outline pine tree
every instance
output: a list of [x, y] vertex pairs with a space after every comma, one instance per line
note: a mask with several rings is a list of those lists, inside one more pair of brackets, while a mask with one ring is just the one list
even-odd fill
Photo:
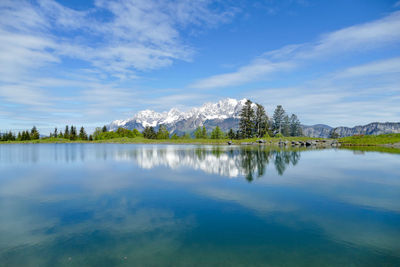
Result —
[[62, 136], [66, 139], [70, 139], [69, 127], [70, 126], [66, 125], [64, 133], [64, 136]]
[[224, 136], [224, 134], [219, 127], [220, 126], [216, 126], [216, 127], [211, 133], [211, 139], [222, 139]]
[[77, 138], [77, 134], [76, 127], [71, 125], [70, 134], [70, 140], [76, 140]]
[[169, 133], [165, 126], [164, 125], [160, 125], [160, 126], [157, 133], [157, 139], [169, 139]]
[[263, 137], [268, 127], [268, 118], [266, 114], [265, 110], [263, 106], [259, 104], [256, 104], [257, 110], [256, 108], [255, 123], [256, 136], [260, 138]]
[[298, 118], [295, 114], [292, 114], [290, 118], [290, 135], [293, 136], [300, 136], [302, 135], [302, 131], [300, 122]]
[[107, 127], [104, 125], [102, 129], [102, 132], [107, 132]]
[[203, 124], [202, 131], [202, 137], [203, 139], [207, 139], [208, 137], [206, 128]]
[[83, 126], [80, 128], [79, 139], [82, 140], [86, 140], [88, 139], [87, 134]]
[[274, 112], [273, 119], [273, 128], [274, 134], [277, 134], [282, 133], [283, 124], [284, 124], [285, 115], [286, 115], [284, 110], [281, 105], [278, 105]]
[[58, 136], [58, 131], [57, 126], [54, 130], [54, 133], [53, 135], [56, 139]]
[[143, 137], [149, 139], [156, 139], [156, 134], [153, 127], [146, 126], [143, 132]]
[[247, 100], [240, 113], [239, 129], [240, 129], [241, 136], [244, 138], [249, 138], [253, 137], [254, 127], [255, 116], [254, 111], [252, 107], [252, 102], [249, 100]]
[[33, 126], [33, 128], [31, 130], [30, 136], [32, 140], [36, 140], [40, 138], [39, 132], [38, 131], [36, 127], [37, 126]]
[[201, 139], [203, 137], [202, 133], [202, 129], [199, 127], [195, 130], [194, 135], [196, 139]]
[[284, 117], [282, 128], [282, 132], [283, 136], [290, 136], [290, 120], [288, 116], [286, 114]]
[[236, 137], [234, 132], [233, 132], [232, 128], [231, 128], [228, 133], [228, 138], [231, 139], [235, 139], [235, 137]]

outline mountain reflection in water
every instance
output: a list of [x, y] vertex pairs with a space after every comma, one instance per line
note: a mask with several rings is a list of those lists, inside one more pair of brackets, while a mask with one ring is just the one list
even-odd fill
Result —
[[134, 159], [140, 167], [148, 169], [160, 166], [166, 166], [172, 169], [185, 167], [223, 176], [232, 177], [244, 176], [250, 182], [256, 178], [264, 175], [268, 166], [274, 165], [276, 170], [279, 175], [283, 175], [284, 171], [290, 166], [295, 166], [298, 162], [300, 158], [300, 151], [292, 150], [278, 150], [262, 147], [231, 148], [219, 147], [204, 147], [192, 149], [177, 149], [173, 147], [157, 148], [144, 148], [128, 151], [121, 151], [118, 155], [119, 159]]

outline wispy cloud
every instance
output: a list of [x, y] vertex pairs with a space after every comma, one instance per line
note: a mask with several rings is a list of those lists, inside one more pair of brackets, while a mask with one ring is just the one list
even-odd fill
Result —
[[383, 18], [372, 22], [353, 26], [329, 33], [322, 36], [315, 42], [295, 45], [289, 45], [273, 51], [266, 52], [261, 56], [247, 65], [241, 67], [236, 71], [213, 76], [202, 79], [190, 85], [191, 87], [204, 89], [233, 86], [268, 78], [272, 74], [288, 70], [290, 68], [304, 66], [312, 62], [325, 60], [334, 56], [339, 55], [343, 56], [350, 52], [355, 52], [360, 53], [388, 45], [400, 43], [400, 12], [395, 12]]

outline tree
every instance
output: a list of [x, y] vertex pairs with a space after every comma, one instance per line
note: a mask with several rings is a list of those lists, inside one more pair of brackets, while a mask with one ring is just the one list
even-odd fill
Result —
[[273, 116], [273, 128], [274, 134], [281, 133], [282, 133], [282, 128], [284, 123], [285, 115], [286, 115], [284, 110], [281, 105], [278, 105], [275, 110]]
[[254, 127], [255, 116], [254, 111], [252, 107], [252, 102], [249, 100], [247, 100], [240, 113], [239, 129], [240, 129], [241, 136], [244, 138], [249, 138], [253, 137]]
[[203, 139], [207, 139], [208, 137], [206, 128], [203, 124], [202, 131], [202, 137]]
[[57, 138], [58, 136], [58, 131], [57, 126], [54, 130], [53, 137]]
[[330, 133], [329, 138], [336, 139], [340, 137], [339, 135], [335, 130], [334, 128]]
[[93, 141], [93, 136], [91, 134], [89, 137], [89, 141]]
[[37, 126], [33, 126], [33, 128], [31, 130], [30, 137], [32, 140], [36, 140], [40, 138], [39, 132], [38, 131], [36, 127]]
[[157, 133], [157, 139], [169, 139], [169, 133], [165, 126], [164, 125], [160, 125], [160, 126]]
[[203, 135], [202, 134], [202, 129], [199, 127], [195, 130], [194, 135], [196, 139], [201, 139]]
[[70, 139], [69, 127], [70, 126], [66, 125], [64, 133], [64, 136], [62, 136], [66, 139]]
[[105, 124], [102, 129], [102, 132], [107, 132], [107, 128]]
[[255, 125], [256, 136], [260, 138], [264, 136], [265, 132], [267, 131], [268, 125], [268, 118], [266, 114], [265, 110], [263, 106], [259, 104], [256, 104], [256, 109], [255, 120], [254, 127]]
[[151, 139], [156, 139], [156, 134], [153, 127], [146, 126], [143, 132], [143, 134], [144, 138]]
[[283, 120], [282, 131], [283, 136], [290, 136], [290, 120], [288, 116], [286, 115], [285, 115]]
[[87, 134], [83, 126], [80, 128], [79, 139], [82, 140], [87, 140], [88, 138]]
[[211, 139], [222, 139], [224, 136], [224, 134], [219, 127], [218, 125], [211, 133]]
[[77, 138], [77, 134], [76, 127], [75, 127], [71, 125], [70, 132], [70, 138], [68, 139], [72, 140], [76, 140]]
[[293, 136], [301, 136], [302, 134], [301, 124], [298, 118], [295, 114], [292, 114], [290, 118], [290, 135]]
[[232, 128], [231, 128], [228, 133], [228, 138], [231, 139], [235, 139], [236, 137], [235, 133], [233, 132]]

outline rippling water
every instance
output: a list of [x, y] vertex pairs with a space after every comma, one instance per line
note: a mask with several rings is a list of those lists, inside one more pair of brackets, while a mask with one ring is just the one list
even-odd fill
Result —
[[391, 154], [342, 150], [279, 150], [268, 148], [202, 146], [101, 144], [13, 144], [0, 146], [0, 266], [261, 266], [400, 266], [400, 154]]

